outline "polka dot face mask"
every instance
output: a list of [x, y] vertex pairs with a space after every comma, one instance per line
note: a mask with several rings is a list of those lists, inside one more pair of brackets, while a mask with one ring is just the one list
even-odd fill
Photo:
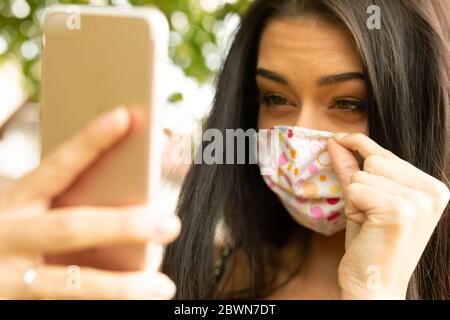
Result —
[[329, 132], [286, 126], [280, 126], [267, 130], [261, 130], [258, 134], [258, 163], [264, 180], [272, 191], [277, 195], [287, 210], [298, 223], [312, 230], [325, 235], [331, 235], [345, 228], [346, 224], [344, 213], [344, 202], [342, 188], [332, 168], [330, 159], [327, 149], [327, 141], [333, 134]]

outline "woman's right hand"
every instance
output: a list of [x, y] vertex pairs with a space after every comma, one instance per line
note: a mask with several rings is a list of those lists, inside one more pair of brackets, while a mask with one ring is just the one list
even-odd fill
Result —
[[[175, 285], [167, 276], [161, 273], [148, 271], [134, 272], [117, 272], [81, 267], [79, 275], [79, 285], [74, 288], [68, 284], [68, 266], [46, 265], [43, 261], [43, 255], [62, 253], [107, 245], [155, 242], [165, 244], [174, 240], [179, 234], [181, 225], [177, 216], [148, 214], [148, 207], [108, 208], [71, 207], [54, 209], [50, 208], [52, 200], [61, 193], [101, 154], [126, 135], [130, 125], [130, 115], [124, 107], [107, 114], [95, 120], [82, 131], [58, 148], [44, 160], [41, 165], [10, 188], [0, 194], [0, 298], [8, 299], [171, 299], [175, 293]], [[28, 287], [24, 283], [24, 274], [32, 265], [37, 272], [34, 281]]]

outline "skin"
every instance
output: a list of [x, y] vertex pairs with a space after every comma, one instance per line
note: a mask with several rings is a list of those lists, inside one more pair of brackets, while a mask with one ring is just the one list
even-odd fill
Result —
[[[276, 125], [289, 125], [334, 132], [345, 131], [367, 133], [367, 115], [363, 112], [349, 112], [355, 106], [351, 103], [363, 103], [366, 97], [366, 89], [363, 79], [355, 78], [326, 85], [319, 85], [318, 82], [325, 77], [353, 73], [363, 74], [363, 67], [350, 36], [343, 27], [337, 27], [333, 24], [325, 23], [316, 18], [305, 18], [301, 19], [292, 19], [276, 20], [268, 25], [262, 36], [258, 58], [256, 79], [260, 95], [260, 108], [258, 122], [259, 128], [269, 128]], [[286, 80], [286, 84], [277, 79], [270, 79], [266, 71], [273, 73]]]
[[[352, 112], [353, 102], [363, 103], [366, 97], [366, 88], [363, 80], [358, 78], [327, 85], [317, 85], [320, 79], [328, 76], [351, 73], [363, 73], [363, 68], [350, 36], [345, 28], [324, 22], [319, 19], [310, 17], [303, 19], [294, 19], [276, 20], [269, 24], [261, 39], [257, 68], [258, 72], [256, 79], [260, 95], [260, 111], [258, 121], [259, 128], [268, 128], [278, 125], [289, 125], [334, 132], [344, 131], [366, 133], [367, 129], [367, 117], [365, 112]], [[311, 254], [303, 271], [287, 284], [267, 298], [306, 299], [316, 299], [337, 298], [340, 292], [337, 275], [337, 268], [344, 251], [345, 232], [328, 237], [313, 233]], [[287, 256], [299, 249], [295, 237], [285, 250]], [[267, 77], [265, 70], [274, 73], [288, 81], [281, 82], [276, 79]], [[284, 275], [279, 277], [281, 282], [287, 275], [289, 270], [284, 270]], [[272, 97], [273, 93], [280, 98]]]
[[[346, 230], [330, 237], [313, 233], [311, 252], [305, 268], [286, 284], [266, 298], [301, 299], [404, 299], [409, 280], [429, 239], [449, 200], [449, 190], [444, 184], [399, 158], [367, 137], [367, 113], [363, 106], [366, 98], [366, 88], [362, 79], [354, 78], [343, 81], [323, 81], [324, 77], [346, 73], [363, 73], [362, 65], [351, 37], [344, 27], [317, 17], [307, 17], [274, 20], [267, 27], [261, 39], [256, 78], [260, 94], [259, 128], [269, 128], [276, 125], [289, 125], [334, 132], [336, 136], [329, 140], [329, 150], [333, 168], [344, 189], [346, 201], [345, 213], [348, 222]], [[295, 236], [279, 256], [287, 267], [300, 248]], [[365, 159], [362, 169], [351, 151], [356, 151]], [[281, 281], [288, 272], [285, 267], [277, 278]]]
[[[95, 120], [79, 133], [61, 146], [44, 160], [38, 168], [24, 177], [11, 188], [0, 194], [0, 298], [6, 299], [169, 299], [173, 297], [176, 289], [174, 283], [165, 275], [155, 271], [127, 272], [111, 272], [93, 268], [81, 267], [79, 290], [72, 290], [67, 286], [68, 276], [67, 266], [46, 265], [43, 261], [43, 255], [68, 252], [100, 246], [116, 244], [144, 244], [152, 242], [164, 244], [173, 241], [180, 233], [180, 220], [174, 215], [148, 215], [149, 208], [145, 207], [106, 208], [72, 207], [57, 209], [50, 209], [51, 200], [60, 194], [100, 155], [126, 135], [131, 122], [128, 109], [121, 108]], [[23, 273], [32, 265], [37, 265], [37, 277], [28, 290], [24, 290]]]
[[[259, 128], [266, 128], [276, 125], [293, 125], [334, 132], [342, 132], [329, 141], [329, 149], [334, 169], [344, 189], [347, 204], [345, 210], [348, 221], [346, 230], [329, 238], [313, 233], [311, 253], [303, 271], [267, 298], [306, 299], [316, 298], [369, 299], [385, 298], [404, 299], [409, 278], [450, 197], [450, 192], [444, 184], [402, 160], [367, 137], [367, 117], [364, 112], [355, 112], [355, 105], [361, 106], [366, 94], [364, 84], [359, 77], [345, 81], [331, 81], [329, 75], [363, 72], [350, 37], [343, 28], [312, 17], [299, 19], [277, 20], [269, 25], [263, 36], [257, 67], [280, 74], [288, 84], [282, 84], [260, 75], [256, 79], [262, 95], [275, 92], [286, 99], [265, 99], [279, 106], [262, 105], [259, 117]], [[171, 299], [175, 293], [175, 285], [166, 275], [156, 272], [109, 272], [92, 268], [81, 268], [81, 289], [69, 290], [66, 285], [67, 267], [46, 265], [41, 262], [43, 254], [59, 253], [121, 243], [169, 243], [177, 237], [180, 231], [180, 221], [176, 216], [148, 215], [147, 207], [117, 208], [104, 208], [74, 207], [52, 210], [49, 204], [61, 193], [98, 157], [126, 135], [130, 125], [130, 115], [126, 109], [120, 109], [96, 120], [46, 158], [39, 167], [0, 195], [0, 298], [13, 299], [35, 298], [40, 299]], [[284, 266], [278, 276], [281, 282], [289, 272], [292, 261], [298, 256], [299, 240], [295, 236], [280, 253], [280, 260]], [[234, 256], [236, 263], [225, 291], [246, 282], [238, 277], [246, 274], [243, 254], [237, 250]], [[38, 275], [28, 292], [24, 291], [23, 272], [33, 264], [38, 264]], [[367, 287], [368, 266], [375, 266], [381, 271], [376, 289]], [[359, 152], [365, 160], [362, 169], [350, 150]]]

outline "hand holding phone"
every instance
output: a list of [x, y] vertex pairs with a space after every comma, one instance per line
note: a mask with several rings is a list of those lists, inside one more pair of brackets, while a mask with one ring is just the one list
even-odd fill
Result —
[[[39, 167], [21, 179], [14, 185], [0, 194], [0, 299], [171, 299], [175, 292], [175, 284], [165, 275], [156, 271], [142, 270], [130, 272], [109, 271], [90, 267], [80, 267], [78, 271], [80, 276], [68, 273], [72, 268], [68, 266], [44, 264], [43, 255], [54, 254], [122, 243], [144, 245], [150, 242], [163, 244], [173, 241], [180, 233], [180, 221], [176, 215], [160, 215], [154, 212], [149, 212], [147, 206], [100, 207], [82, 206], [51, 208], [52, 201], [63, 193], [90, 166], [103, 154], [121, 140], [125, 139], [131, 125], [131, 118], [129, 112], [122, 108], [92, 121], [82, 130], [60, 145], [44, 159]], [[30, 266], [35, 266], [36, 278], [24, 291], [23, 275]]]
[[[126, 137], [116, 143], [103, 153], [63, 192], [53, 199], [52, 208], [63, 208], [77, 206], [119, 207], [140, 205], [153, 206], [158, 198], [161, 163], [161, 138], [162, 132], [160, 116], [162, 105], [161, 87], [164, 83], [164, 68], [168, 54], [168, 25], [163, 15], [155, 9], [131, 9], [126, 11], [112, 7], [78, 6], [78, 12], [71, 11], [68, 6], [56, 6], [48, 11], [44, 23], [42, 70], [42, 100], [41, 104], [42, 152], [44, 157], [98, 115], [119, 105], [129, 105], [130, 125]], [[46, 255], [46, 261], [53, 264], [85, 266], [120, 271], [133, 271], [145, 269], [156, 270], [162, 257], [162, 247], [154, 244], [117, 244], [107, 247], [93, 247], [80, 251]], [[68, 28], [67, 22], [77, 13], [80, 21], [78, 28]]]

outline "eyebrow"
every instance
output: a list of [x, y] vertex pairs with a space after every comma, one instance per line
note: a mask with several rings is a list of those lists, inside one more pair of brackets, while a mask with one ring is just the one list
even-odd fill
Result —
[[363, 73], [359, 72], [349, 72], [347, 73], [337, 74], [323, 77], [318, 80], [318, 86], [327, 86], [335, 84], [341, 82], [353, 80], [357, 79], [361, 80], [365, 80], [365, 77]]
[[279, 83], [287, 85], [289, 84], [287, 79], [283, 76], [274, 72], [262, 68], [258, 68], [256, 71], [256, 76], [260, 76]]
[[[333, 85], [340, 82], [355, 80], [356, 79], [361, 80], [365, 80], [364, 74], [360, 72], [346, 72], [348, 73], [337, 74], [325, 76], [321, 78], [317, 81], [317, 85], [322, 87], [327, 86]], [[279, 83], [287, 85], [289, 84], [287, 78], [282, 75], [266, 69], [258, 68], [256, 71], [256, 76], [260, 76]]]

